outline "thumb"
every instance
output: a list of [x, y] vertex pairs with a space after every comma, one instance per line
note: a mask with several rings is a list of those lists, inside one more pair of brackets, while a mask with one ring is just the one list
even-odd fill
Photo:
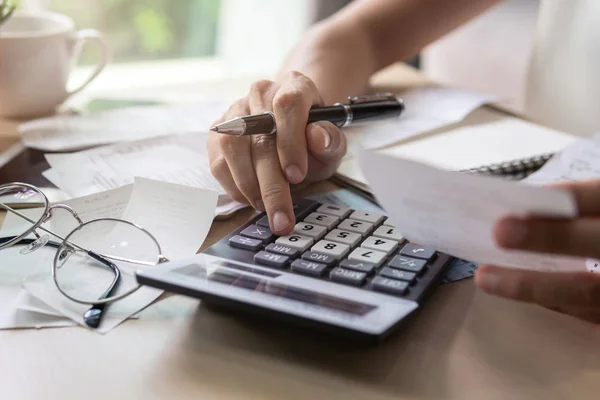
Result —
[[346, 152], [347, 145], [345, 136], [334, 124], [324, 121], [309, 124], [306, 129], [306, 135], [309, 160], [308, 158], [309, 168], [308, 166], [307, 180], [312, 182], [326, 179], [330, 177], [334, 174]]

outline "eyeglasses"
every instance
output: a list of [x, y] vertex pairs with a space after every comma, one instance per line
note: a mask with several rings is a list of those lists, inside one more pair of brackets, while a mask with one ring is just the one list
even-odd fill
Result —
[[[19, 253], [28, 254], [46, 246], [56, 249], [52, 265], [52, 278], [58, 290], [71, 301], [92, 306], [84, 314], [84, 322], [89, 326], [95, 328], [99, 326], [104, 310], [108, 304], [123, 299], [138, 290], [141, 286], [134, 279], [132, 273], [141, 266], [151, 267], [169, 260], [162, 255], [161, 246], [153, 235], [142, 227], [132, 222], [115, 218], [97, 218], [84, 222], [74, 209], [64, 204], [55, 204], [51, 205], [46, 195], [38, 188], [32, 185], [17, 182], [8, 184], [0, 185], [0, 208], [21, 218], [17, 228], [10, 236], [0, 238], [0, 251], [15, 245], [25, 245]], [[73, 217], [68, 219], [73, 227], [64, 230], [68, 232], [64, 237], [44, 227], [60, 209]], [[54, 222], [64, 225], [66, 220], [55, 218]], [[56, 239], [50, 241], [50, 236]]]

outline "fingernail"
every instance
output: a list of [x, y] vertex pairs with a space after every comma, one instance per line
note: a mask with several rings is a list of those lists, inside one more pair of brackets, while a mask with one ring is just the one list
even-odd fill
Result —
[[511, 247], [517, 247], [524, 243], [527, 236], [528, 232], [527, 224], [520, 221], [512, 220], [510, 221], [505, 221], [499, 226], [498, 233], [498, 241], [502, 246]]
[[290, 183], [295, 184], [300, 183], [303, 179], [302, 173], [298, 167], [294, 165], [292, 165], [287, 167], [285, 171], [286, 173], [287, 178]]
[[331, 143], [331, 136], [327, 130], [321, 127], [318, 127], [319, 134], [322, 136], [323, 143], [323, 147], [324, 149], [328, 149], [330, 147]]
[[259, 199], [255, 201], [256, 209], [264, 212], [265, 210], [264, 202], [260, 199]]
[[283, 231], [289, 226], [290, 222], [290, 220], [284, 212], [279, 211], [274, 214], [273, 219], [273, 226], [274, 230], [278, 232]]

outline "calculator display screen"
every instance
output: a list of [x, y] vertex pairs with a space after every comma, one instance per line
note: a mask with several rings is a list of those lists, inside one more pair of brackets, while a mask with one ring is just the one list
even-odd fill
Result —
[[240, 288], [256, 292], [260, 292], [325, 308], [354, 315], [362, 316], [377, 308], [377, 306], [341, 298], [323, 293], [309, 290], [285, 284], [279, 283], [271, 279], [265, 279], [221, 268], [208, 268], [208, 271], [203, 267], [199, 265], [191, 265], [177, 270], [177, 272], [182, 273], [191, 272], [190, 267], [195, 267], [196, 273], [192, 274], [198, 278], [198, 268], [203, 269], [203, 274], [206, 280]]

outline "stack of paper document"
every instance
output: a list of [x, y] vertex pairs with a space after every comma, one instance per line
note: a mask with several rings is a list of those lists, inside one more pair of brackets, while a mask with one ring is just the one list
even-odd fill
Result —
[[197, 188], [214, 190], [219, 196], [219, 203], [215, 211], [215, 215], [226, 215], [245, 206], [230, 199], [216, 179], [211, 175], [206, 148], [206, 133], [188, 133], [124, 142], [73, 153], [49, 154], [44, 155], [52, 168], [42, 173], [47, 179], [70, 196], [81, 196], [116, 188], [133, 183], [136, 177], [142, 177], [164, 182], [179, 184]]
[[33, 120], [20, 124], [19, 129], [24, 145], [28, 147], [44, 151], [69, 151], [120, 142], [131, 141], [173, 134], [183, 134], [193, 132], [207, 132], [213, 122], [222, 116], [231, 103], [232, 99], [220, 97], [218, 98], [203, 98], [195, 101], [178, 104], [128, 107], [120, 109], [97, 112], [86, 115], [60, 115], [47, 118]]
[[[132, 184], [63, 202], [75, 210], [84, 222], [101, 217], [119, 218], [135, 223], [149, 231], [158, 241], [165, 256], [172, 261], [195, 254], [204, 242], [212, 223], [217, 202], [217, 193], [213, 190], [201, 189], [142, 178], [136, 178]], [[0, 251], [3, 260], [0, 266], [0, 329], [15, 328], [70, 326], [74, 324], [84, 325], [83, 314], [90, 307], [72, 302], [58, 292], [51, 275], [51, 270], [55, 249], [47, 246], [28, 254], [20, 254], [21, 246], [14, 246]], [[97, 332], [106, 333], [127, 319], [132, 317], [159, 298], [163, 291], [143, 286], [132, 295], [109, 306]], [[44, 224], [45, 228], [59, 234], [65, 235], [76, 226], [72, 217], [66, 213], [55, 212], [50, 222]], [[9, 213], [0, 228], [0, 236], [4, 237], [23, 232], [25, 221], [18, 216]], [[122, 270], [129, 280], [135, 277]]]
[[[574, 143], [550, 161], [545, 167], [522, 182], [510, 182], [495, 178], [449, 171], [404, 158], [384, 154], [371, 150], [364, 150], [359, 154], [360, 165], [372, 191], [395, 225], [407, 239], [477, 264], [491, 264], [510, 267], [557, 271], [582, 271], [598, 262], [579, 257], [559, 256], [521, 251], [501, 249], [495, 243], [492, 232], [494, 224], [502, 217], [532, 215], [562, 218], [575, 218], [578, 212], [575, 200], [570, 193], [541, 185], [562, 181], [577, 181], [594, 178], [600, 180], [600, 136], [588, 139], [582, 139]], [[397, 174], [393, 171], [411, 171], [404, 174]]]
[[46, 158], [51, 167], [42, 173], [48, 180], [69, 196], [82, 196], [131, 184], [136, 177], [140, 177], [217, 191], [219, 198], [215, 216], [226, 216], [246, 206], [232, 200], [211, 174], [206, 149], [206, 142], [210, 125], [224, 114], [233, 99], [222, 97], [199, 99], [193, 102], [178, 104], [130, 107], [93, 113], [85, 115], [61, 115], [22, 123], [19, 128], [24, 144], [29, 147], [45, 151], [77, 151], [70, 153], [48, 153]]

